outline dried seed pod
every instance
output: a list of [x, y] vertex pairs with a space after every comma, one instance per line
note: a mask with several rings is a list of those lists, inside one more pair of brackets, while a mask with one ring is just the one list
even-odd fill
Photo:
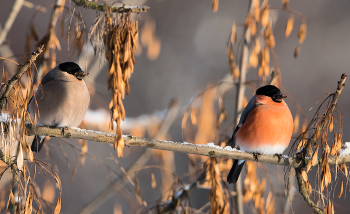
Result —
[[291, 13], [286, 25], [286, 29], [285, 36], [286, 37], [288, 38], [293, 29], [294, 21], [294, 15]]
[[217, 12], [218, 8], [219, 0], [213, 0], [212, 4], [212, 8], [213, 12]]
[[343, 192], [343, 180], [341, 180], [339, 193], [338, 194], [338, 198], [340, 198]]
[[261, 21], [262, 26], [265, 27], [268, 25], [269, 19], [269, 15], [270, 7], [268, 4], [265, 9], [263, 11]]
[[299, 114], [296, 114], [294, 119], [293, 134], [296, 134], [298, 132], [299, 126]]
[[295, 59], [298, 55], [300, 48], [300, 44], [298, 44], [295, 49], [294, 53], [294, 57]]
[[237, 34], [236, 30], [237, 26], [236, 23], [233, 23], [232, 29], [231, 32], [231, 42], [233, 45], [236, 41]]
[[256, 68], [258, 64], [258, 58], [257, 53], [253, 50], [255, 49], [253, 49], [249, 59], [249, 62], [252, 67]]
[[305, 39], [306, 35], [306, 30], [307, 28], [306, 23], [302, 23], [299, 29], [298, 34], [299, 43], [302, 44]]

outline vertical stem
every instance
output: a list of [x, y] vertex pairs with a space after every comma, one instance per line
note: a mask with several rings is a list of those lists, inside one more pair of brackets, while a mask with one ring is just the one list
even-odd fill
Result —
[[[238, 79], [238, 82], [236, 86], [237, 90], [236, 89], [236, 94], [235, 117], [235, 125], [238, 125], [241, 113], [243, 109], [243, 102], [245, 91], [245, 85], [247, 69], [248, 66], [249, 48], [248, 46], [250, 42], [250, 33], [251, 31], [250, 24], [245, 31], [242, 51], [241, 60], [240, 64], [239, 65], [240, 75]], [[239, 178], [235, 184], [234, 183], [234, 188], [237, 194], [235, 198], [236, 212], [238, 214], [243, 214], [244, 212], [243, 208], [242, 195], [242, 181], [240, 176]], [[253, 9], [254, 3], [255, 2], [252, 2], [257, 0], [250, 0], [249, 3], [249, 7], [247, 17]]]

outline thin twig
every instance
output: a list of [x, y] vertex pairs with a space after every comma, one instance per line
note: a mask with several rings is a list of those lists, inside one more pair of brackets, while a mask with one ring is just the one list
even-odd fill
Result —
[[6, 38], [6, 37], [14, 22], [20, 10], [23, 5], [24, 0], [15, 0], [11, 12], [8, 17], [8, 19], [7, 19], [3, 29], [2, 30], [0, 34], [0, 46], [3, 43]]
[[0, 111], [2, 111], [4, 106], [6, 102], [10, 92], [14, 85], [22, 76], [33, 63], [37, 58], [43, 51], [44, 50], [44, 46], [40, 46], [37, 50], [37, 51], [32, 53], [32, 54], [29, 58], [24, 64], [23, 66], [20, 66], [16, 74], [10, 79], [6, 85], [6, 88], [0, 99]]
[[85, 8], [102, 11], [107, 12], [107, 11], [121, 13], [133, 13], [146, 12], [150, 9], [149, 8], [148, 6], [144, 6], [138, 7], [139, 6], [125, 7], [116, 7], [105, 5], [100, 5], [95, 3], [91, 1], [85, 0], [72, 0], [76, 5], [85, 7]]
[[161, 209], [160, 213], [163, 214], [167, 213], [176, 209], [178, 202], [188, 198], [188, 195], [197, 187], [199, 183], [203, 182], [206, 177], [206, 171], [200, 174], [200, 175], [196, 180], [196, 181], [186, 186], [185, 188], [174, 193], [172, 201], [166, 201], [164, 206]]

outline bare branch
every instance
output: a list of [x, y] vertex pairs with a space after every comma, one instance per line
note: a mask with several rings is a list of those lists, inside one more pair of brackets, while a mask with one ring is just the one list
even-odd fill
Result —
[[[173, 151], [206, 156], [211, 157], [216, 157], [254, 161], [256, 160], [253, 154], [234, 149], [228, 146], [224, 148], [214, 145], [213, 143], [204, 145], [198, 145], [185, 142], [181, 143], [182, 142], [165, 141], [153, 139], [135, 137], [130, 135], [123, 135], [126, 146], [131, 147], [135, 146], [152, 148], [153, 149], [157, 149]], [[115, 134], [76, 128], [64, 128], [64, 133], [62, 136], [62, 128], [53, 128], [37, 125], [35, 131], [31, 124], [26, 124], [27, 135], [42, 135], [54, 137], [58, 137], [82, 139], [113, 144], [114, 142]], [[304, 168], [311, 159], [305, 159], [305, 162], [297, 158], [284, 156], [280, 158], [274, 155], [259, 155], [259, 162], [271, 163], [271, 164], [288, 166], [295, 168]], [[329, 164], [340, 164], [350, 162], [350, 154], [345, 156], [335, 157], [329, 157]], [[320, 158], [319, 161], [314, 165], [318, 165], [322, 162]]]
[[318, 127], [314, 133], [311, 138], [309, 138], [307, 142], [305, 147], [300, 153], [302, 157], [306, 157], [306, 154], [315, 146], [317, 137], [320, 133], [322, 133], [328, 123], [328, 121], [331, 116], [339, 98], [344, 86], [345, 86], [344, 82], [345, 82], [347, 76], [344, 72], [341, 77], [340, 81], [338, 81], [337, 89], [335, 93], [333, 93], [333, 98], [331, 102]]
[[300, 169], [296, 169], [296, 175], [298, 183], [299, 189], [300, 194], [304, 197], [305, 202], [311, 207], [313, 208], [315, 213], [320, 214], [324, 214], [324, 212], [318, 207], [315, 204], [310, 198], [307, 191], [304, 180], [303, 180], [301, 168]]
[[107, 11], [121, 13], [133, 13], [146, 12], [150, 9], [149, 8], [148, 6], [144, 6], [138, 7], [139, 6], [125, 7], [116, 7], [105, 5], [100, 5], [95, 3], [91, 1], [85, 0], [72, 0], [76, 5], [85, 7], [85, 8], [102, 11], [106, 12]]
[[6, 85], [6, 88], [0, 99], [0, 111], [2, 111], [4, 106], [6, 102], [10, 92], [14, 85], [22, 76], [33, 63], [37, 58], [43, 51], [44, 50], [44, 46], [40, 46], [37, 50], [37, 51], [32, 53], [32, 54], [29, 58], [24, 64], [23, 66], [20, 66], [16, 74], [10, 79]]

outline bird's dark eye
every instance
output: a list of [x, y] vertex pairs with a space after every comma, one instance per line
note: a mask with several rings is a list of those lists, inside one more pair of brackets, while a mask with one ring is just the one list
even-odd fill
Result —
[[288, 97], [284, 95], [280, 92], [278, 93], [277, 93], [272, 96], [272, 99], [274, 102], [281, 103], [283, 99], [284, 98]]

